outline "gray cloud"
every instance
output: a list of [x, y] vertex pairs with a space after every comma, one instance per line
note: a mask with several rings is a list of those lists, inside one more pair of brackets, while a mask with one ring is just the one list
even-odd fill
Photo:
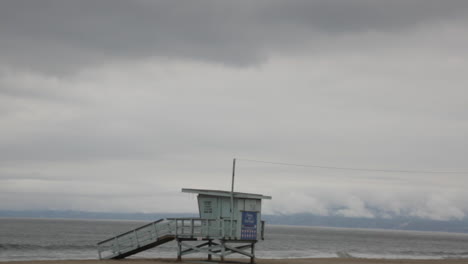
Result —
[[[88, 1], [2, 1], [0, 9], [0, 209], [67, 209], [117, 211], [194, 211], [194, 200], [179, 193], [181, 187], [227, 189], [230, 182], [231, 159], [235, 157], [329, 166], [466, 171], [468, 121], [467, 67], [466, 48], [468, 44], [465, 1], [362, 1], [244, 2], [220, 2]], [[436, 219], [461, 219], [468, 214], [465, 203], [466, 175], [365, 173], [270, 166], [239, 161], [237, 187], [241, 191], [265, 193], [275, 198], [265, 206], [267, 211], [277, 213], [306, 212], [366, 217], [405, 215]]]
[[56, 0], [36, 1], [2, 1], [0, 10], [0, 30], [2, 34], [0, 49], [3, 63], [17, 67], [54, 73], [80, 69], [88, 65], [154, 57], [188, 59], [214, 62], [239, 67], [264, 63], [272, 54], [309, 51], [322, 52], [334, 46], [331, 42], [343, 41], [340, 36], [349, 36], [372, 32], [386, 32], [396, 34], [420, 27], [441, 23], [455, 23], [466, 19], [468, 4], [464, 1], [366, 1], [270, 1], [242, 1], [233, 3], [226, 1], [169, 2], [165, 1], [60, 1]]

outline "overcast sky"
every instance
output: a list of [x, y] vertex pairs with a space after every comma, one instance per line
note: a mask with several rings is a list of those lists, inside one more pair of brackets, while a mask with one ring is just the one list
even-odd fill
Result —
[[[197, 208], [194, 196], [180, 193], [181, 187], [229, 190], [233, 158], [355, 168], [468, 172], [468, 1], [395, 0], [251, 1], [230, 1], [6, 0], [0, 2], [0, 210], [47, 209], [122, 212], [195, 212]], [[383, 172], [320, 169], [276, 165], [238, 160], [235, 190], [274, 196], [272, 201], [265, 201], [265, 212], [376, 217], [376, 208], [383, 216], [407, 215], [433, 219], [460, 219], [468, 217], [468, 174]]]

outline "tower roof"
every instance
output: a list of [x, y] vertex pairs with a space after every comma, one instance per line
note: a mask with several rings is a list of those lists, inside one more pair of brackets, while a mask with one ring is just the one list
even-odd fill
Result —
[[[229, 191], [216, 190], [198, 189], [183, 188], [181, 192], [190, 193], [196, 193], [206, 195], [214, 196], [231, 197], [231, 192]], [[265, 196], [261, 194], [244, 193], [238, 192], [234, 192], [233, 195], [234, 198], [239, 198], [260, 199], [272, 199], [272, 197], [270, 196]]]

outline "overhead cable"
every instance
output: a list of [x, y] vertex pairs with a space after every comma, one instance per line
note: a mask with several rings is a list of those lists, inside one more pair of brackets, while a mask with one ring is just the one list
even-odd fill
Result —
[[342, 167], [334, 166], [312, 165], [297, 164], [293, 163], [279, 162], [267, 161], [250, 159], [238, 158], [236, 159], [238, 160], [252, 162], [263, 163], [288, 166], [303, 167], [315, 168], [322, 169], [338, 170], [359, 171], [381, 172], [392, 173], [407, 173], [430, 174], [468, 174], [468, 172], [464, 171], [441, 171], [419, 170], [412, 170], [390, 169], [382, 169], [364, 168]]

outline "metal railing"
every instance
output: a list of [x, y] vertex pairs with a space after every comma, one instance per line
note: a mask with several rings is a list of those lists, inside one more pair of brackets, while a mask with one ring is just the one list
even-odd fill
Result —
[[212, 219], [190, 218], [168, 218], [175, 224], [175, 236], [182, 238], [204, 238], [202, 239], [211, 238], [219, 238], [228, 239], [236, 237], [236, 225], [237, 221], [233, 219], [233, 224], [232, 237], [231, 234], [230, 225], [231, 219]]
[[101, 259], [107, 259], [114, 258], [132, 251], [137, 252], [139, 248], [148, 248], [148, 246], [155, 246], [160, 242], [162, 243], [177, 238], [210, 239], [235, 239], [236, 233], [236, 220], [233, 220], [233, 228], [231, 237], [230, 223], [231, 219], [212, 219], [190, 218], [170, 218], [159, 220], [142, 226], [135, 229], [115, 236], [100, 242], [97, 244], [99, 257]]

